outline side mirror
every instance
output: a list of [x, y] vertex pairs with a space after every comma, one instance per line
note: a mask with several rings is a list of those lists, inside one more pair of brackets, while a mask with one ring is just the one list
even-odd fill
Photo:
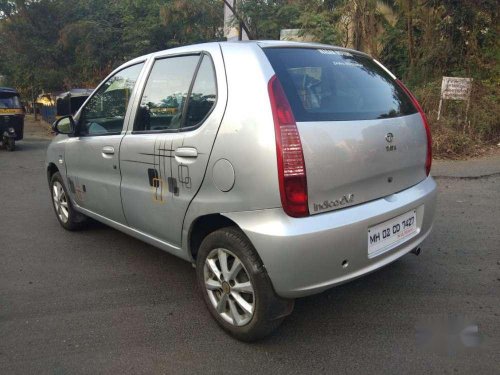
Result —
[[53, 131], [57, 134], [65, 134], [70, 135], [74, 134], [75, 128], [75, 123], [72, 117], [73, 116], [64, 116], [55, 121], [52, 126]]

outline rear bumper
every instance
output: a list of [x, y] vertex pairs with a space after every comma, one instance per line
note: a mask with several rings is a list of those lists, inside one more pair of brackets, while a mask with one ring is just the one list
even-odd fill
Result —
[[[298, 219], [287, 216], [281, 208], [224, 214], [239, 225], [256, 248], [266, 268], [277, 294], [291, 299], [321, 292], [329, 288], [364, 275], [394, 261], [419, 246], [431, 231], [434, 217], [437, 186], [433, 178], [429, 177], [417, 185], [398, 193], [377, 200], [340, 210]], [[393, 218], [413, 209], [417, 209], [417, 235], [402, 243], [395, 243], [376, 256], [369, 258], [367, 233], [369, 227]], [[349, 263], [346, 268], [342, 264], [345, 260]]]

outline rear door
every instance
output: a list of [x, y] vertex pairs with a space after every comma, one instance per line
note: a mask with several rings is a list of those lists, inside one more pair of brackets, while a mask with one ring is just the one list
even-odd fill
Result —
[[[181, 244], [182, 225], [187, 208], [202, 183], [210, 154], [224, 110], [225, 103], [217, 102], [217, 86], [215, 70], [215, 61], [219, 61], [219, 67], [223, 69], [220, 48], [215, 44], [213, 49], [207, 46], [207, 50], [180, 55], [159, 57], [155, 59], [138, 106], [134, 124], [125, 137], [121, 147], [120, 161], [123, 175], [122, 186], [123, 207], [128, 224], [133, 228], [177, 247]], [[223, 71], [219, 83], [224, 83]]]
[[427, 177], [425, 167], [427, 148], [426, 132], [420, 115], [410, 100], [388, 72], [372, 59], [364, 55], [348, 51], [308, 48], [266, 48], [265, 51], [284, 89], [293, 111], [302, 142], [306, 170], [310, 213], [314, 214], [346, 207], [390, 195], [414, 185]]
[[78, 136], [68, 139], [65, 150], [65, 160], [67, 171], [69, 189], [78, 205], [93, 212], [119, 223], [125, 223], [121, 202], [120, 189], [121, 177], [119, 165], [119, 156], [120, 144], [124, 135], [123, 127], [129, 108], [129, 102], [144, 64], [140, 63], [121, 70], [104, 82], [81, 110], [78, 121]]

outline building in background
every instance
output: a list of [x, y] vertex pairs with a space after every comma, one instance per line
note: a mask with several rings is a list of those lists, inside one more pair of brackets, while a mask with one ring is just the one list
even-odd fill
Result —
[[[235, 17], [231, 9], [224, 3], [224, 35], [228, 41], [243, 40], [249, 40], [248, 35], [242, 27], [238, 26], [237, 21], [235, 23]], [[314, 41], [313, 36], [311, 35], [300, 35], [300, 29], [283, 29], [280, 33], [280, 40], [295, 41]], [[234, 9], [238, 9], [238, 3], [246, 0], [228, 0], [228, 1]]]
[[[249, 38], [245, 31], [242, 28], [235, 25], [235, 18], [233, 13], [229, 7], [224, 3], [224, 36], [228, 41], [241, 40], [249, 40]], [[228, 0], [228, 1], [234, 9], [237, 9], [237, 0]]]
[[306, 33], [302, 35], [301, 34], [301, 29], [282, 29], [280, 32], [280, 40], [289, 41], [311, 42], [315, 42], [316, 41], [313, 35], [308, 34]]

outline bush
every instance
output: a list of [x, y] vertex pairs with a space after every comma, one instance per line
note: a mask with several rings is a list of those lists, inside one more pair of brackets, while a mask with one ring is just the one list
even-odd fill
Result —
[[466, 102], [448, 100], [443, 102], [440, 121], [437, 117], [440, 95], [441, 81], [434, 81], [413, 90], [425, 111], [429, 121], [433, 138], [433, 153], [436, 158], [452, 158], [468, 156], [478, 156], [487, 148], [500, 142], [500, 106], [498, 106], [498, 99], [500, 95], [498, 82], [486, 81], [474, 81], [469, 110], [466, 118]]

